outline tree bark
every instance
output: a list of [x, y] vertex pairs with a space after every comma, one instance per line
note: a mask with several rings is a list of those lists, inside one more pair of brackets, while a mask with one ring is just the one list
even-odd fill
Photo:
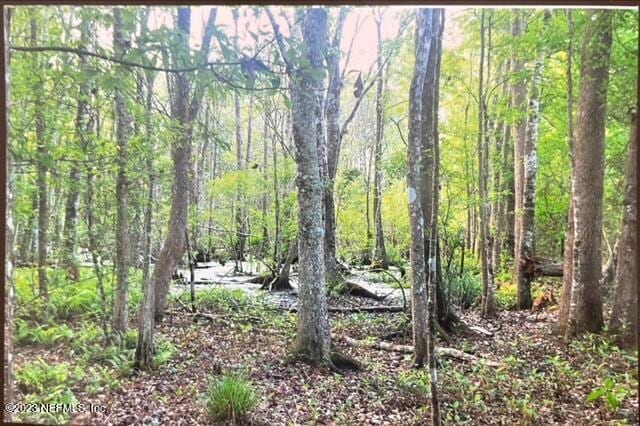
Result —
[[425, 269], [425, 231], [425, 216], [423, 211], [422, 192], [423, 179], [425, 171], [421, 168], [424, 163], [423, 158], [422, 140], [423, 136], [423, 93], [427, 72], [429, 55], [431, 48], [432, 24], [433, 9], [421, 9], [417, 12], [416, 23], [414, 72], [411, 82], [409, 99], [408, 174], [409, 209], [411, 233], [411, 243], [410, 250], [412, 289], [412, 310], [414, 353], [414, 363], [419, 366], [424, 366], [428, 361], [428, 310], [427, 275]]
[[[538, 165], [537, 150], [540, 120], [540, 101], [544, 61], [546, 53], [544, 47], [539, 47], [538, 58], [536, 62], [533, 77], [528, 116], [527, 136], [523, 148], [523, 165], [522, 188], [518, 190], [522, 192], [522, 211], [519, 222], [519, 232], [518, 245], [516, 249], [518, 258], [516, 271], [517, 293], [517, 308], [522, 309], [528, 309], [532, 308], [531, 284], [534, 277], [528, 273], [527, 263], [528, 259], [533, 259], [535, 254], [535, 213], [536, 181]], [[549, 16], [545, 13], [545, 24]]]
[[[526, 98], [526, 82], [523, 77], [517, 75], [517, 79], [513, 86], [513, 107], [518, 111], [520, 115], [515, 126], [514, 151], [514, 230], [514, 260], [515, 258], [515, 253], [520, 245], [520, 224], [523, 206], [523, 191], [522, 193], [524, 174], [524, 148], [526, 141], [526, 127], [527, 123]], [[514, 38], [523, 38], [523, 25], [521, 12], [517, 10], [514, 11], [515, 17], [512, 26], [512, 34]], [[513, 74], [521, 74], [524, 70], [524, 63], [520, 56], [520, 54], [516, 52], [513, 59]], [[514, 261], [514, 272], [516, 272], [518, 263]]]
[[327, 15], [325, 9], [313, 8], [307, 11], [303, 25], [303, 39], [307, 49], [307, 58], [310, 64], [309, 68], [296, 71], [292, 76], [292, 91], [293, 135], [296, 151], [297, 176], [296, 180], [299, 203], [298, 248], [300, 269], [299, 276], [299, 309], [295, 352], [316, 363], [327, 365], [331, 365], [330, 352], [330, 326], [326, 299], [324, 253], [323, 192], [320, 164], [321, 160], [318, 156], [318, 132], [322, 119], [318, 96], [321, 91], [322, 78], [317, 75], [323, 67], [327, 46]]
[[623, 346], [633, 349], [638, 349], [638, 266], [636, 260], [638, 246], [637, 235], [637, 162], [637, 134], [636, 115], [634, 114], [631, 125], [631, 137], [626, 172], [626, 181], [623, 214], [622, 229], [619, 241], [615, 276], [615, 286], [611, 317], [609, 323], [609, 330]]
[[[129, 245], [128, 190], [129, 183], [127, 174], [128, 154], [127, 150], [128, 141], [131, 136], [131, 128], [132, 118], [121, 89], [115, 88], [115, 102], [118, 155], [117, 161], [118, 167], [116, 188], [117, 208], [116, 237], [116, 273], [117, 291], [114, 308], [114, 319], [113, 330], [116, 335], [122, 335], [126, 332], [128, 325], [128, 272], [130, 260]], [[114, 24], [113, 30], [114, 36], [113, 42], [115, 56], [123, 56], [131, 36], [125, 32], [121, 8], [113, 8]]]
[[603, 327], [602, 301], [598, 285], [600, 277], [602, 260], [601, 255], [605, 138], [607, 94], [609, 67], [612, 39], [612, 11], [589, 11], [587, 19], [590, 24], [586, 30], [582, 43], [580, 90], [578, 105], [578, 120], [574, 144], [573, 196], [574, 224], [573, 260], [574, 264], [566, 334], [568, 338], [584, 331], [597, 332]]
[[[11, 141], [9, 131], [9, 121], [5, 119], [7, 143], [4, 148], [6, 188], [5, 242], [5, 251], [6, 259], [4, 273], [5, 284], [4, 293], [4, 311], [5, 315], [4, 322], [4, 401], [6, 405], [14, 402], [13, 375], [14, 360], [13, 355], [13, 332], [15, 297], [15, 280], [14, 276], [15, 256], [15, 226], [14, 221], [15, 191], [15, 179], [12, 165], [13, 161], [12, 152], [9, 148]], [[10, 76], [10, 30], [12, 9], [6, 6], [3, 10], [4, 31], [5, 81], [11, 81]], [[5, 83], [5, 94], [8, 105], [10, 101], [10, 85]], [[13, 419], [13, 412], [6, 410], [4, 419], [10, 423]]]

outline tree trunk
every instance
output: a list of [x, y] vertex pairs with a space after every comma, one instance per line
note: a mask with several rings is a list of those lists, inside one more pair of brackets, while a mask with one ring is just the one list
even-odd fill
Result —
[[324, 60], [327, 48], [327, 12], [320, 8], [311, 8], [303, 16], [303, 38], [310, 66], [295, 71], [288, 67], [292, 80], [293, 137], [296, 148], [297, 183], [299, 206], [298, 226], [299, 278], [299, 301], [298, 324], [295, 348], [295, 352], [315, 363], [332, 366], [330, 355], [330, 327], [326, 296], [324, 253], [323, 194], [322, 179], [318, 154], [318, 130], [322, 121], [322, 111], [319, 107], [317, 93], [321, 92], [322, 80], [319, 74], [324, 65]]
[[348, 12], [348, 7], [341, 7], [336, 25], [334, 36], [328, 53], [327, 64], [329, 75], [329, 80], [327, 92], [325, 116], [326, 126], [327, 160], [327, 172], [323, 202], [324, 206], [325, 235], [324, 239], [325, 259], [327, 282], [334, 283], [339, 279], [336, 248], [336, 213], [334, 197], [335, 182], [341, 146], [342, 132], [340, 121], [341, 106], [340, 101], [343, 85], [342, 76], [340, 70], [341, 51], [340, 47], [344, 25]]
[[[79, 188], [80, 174], [80, 169], [77, 163], [73, 163], [69, 175], [69, 189], [66, 202], [63, 235], [63, 264], [67, 268], [69, 279], [76, 281], [80, 278], [80, 274], [75, 256], [76, 252], [77, 238], [77, 211], [80, 192]], [[75, 128], [76, 134], [76, 140], [79, 146], [83, 146], [85, 136], [90, 130], [88, 125], [89, 119], [89, 110], [88, 99], [90, 96], [90, 86], [85, 82], [79, 83], [78, 99]], [[84, 18], [80, 25], [80, 48], [85, 48], [89, 39], [90, 25]], [[79, 66], [82, 71], [86, 68], [86, 57], [81, 55], [79, 58]]]
[[[14, 276], [15, 254], [15, 236], [14, 215], [15, 195], [14, 191], [15, 185], [15, 179], [12, 166], [13, 159], [11, 149], [9, 149], [10, 139], [8, 118], [5, 122], [7, 133], [7, 143], [4, 148], [6, 189], [5, 241], [5, 249], [6, 261], [5, 266], [4, 311], [5, 315], [4, 322], [4, 403], [9, 404], [14, 403], [13, 378], [13, 368], [14, 364], [13, 353], [13, 330], [15, 282]], [[10, 41], [11, 7], [3, 8], [4, 34], [5, 75], [6, 81], [10, 81], [10, 52], [9, 45]], [[10, 103], [10, 84], [5, 84], [6, 103]], [[11, 410], [6, 410], [4, 420], [10, 422], [14, 419]]]
[[415, 62], [409, 97], [408, 173], [409, 208], [411, 232], [411, 245], [410, 250], [412, 289], [412, 310], [414, 353], [414, 363], [419, 366], [424, 366], [428, 361], [428, 309], [427, 276], [425, 269], [425, 231], [425, 216], [423, 211], [422, 190], [425, 171], [421, 168], [424, 163], [422, 156], [423, 152], [422, 142], [423, 134], [423, 96], [432, 37], [432, 9], [421, 9], [417, 12], [416, 23]]
[[479, 197], [481, 204], [479, 211], [479, 245], [483, 284], [482, 299], [482, 313], [484, 317], [491, 317], [495, 315], [495, 299], [493, 285], [493, 278], [490, 269], [489, 259], [490, 251], [489, 252], [488, 201], [487, 187], [488, 159], [483, 146], [485, 134], [485, 129], [486, 111], [483, 76], [484, 62], [484, 46], [485, 12], [483, 8], [481, 12], [481, 42], [478, 95], [479, 102], [478, 117], [479, 126], [477, 147], [478, 153], [478, 181]]
[[[205, 87], [198, 79], [199, 75], [195, 74], [195, 90], [190, 93], [190, 85], [186, 73], [174, 73], [170, 80], [169, 90], [171, 101], [171, 115], [179, 123], [182, 128], [172, 149], [172, 158], [174, 166], [174, 178], [168, 231], [151, 279], [145, 285], [139, 325], [139, 332], [134, 364], [137, 369], [149, 369], [153, 367], [153, 339], [154, 317], [159, 320], [163, 318], [167, 303], [169, 289], [172, 275], [185, 249], [185, 241], [184, 234], [187, 228], [189, 193], [190, 188], [189, 175], [189, 164], [191, 156], [191, 139], [193, 128], [193, 122], [200, 108]], [[190, 7], [178, 7], [178, 26], [177, 27], [181, 49], [188, 50], [188, 41], [191, 17]], [[217, 8], [212, 8], [203, 35], [200, 54], [207, 57], [217, 14]], [[175, 57], [173, 65], [178, 66], [184, 65]]]
[[[527, 262], [535, 257], [535, 215], [536, 181], [538, 165], [537, 150], [540, 120], [540, 102], [543, 66], [546, 53], [544, 48], [540, 46], [534, 72], [529, 106], [527, 134], [523, 149], [522, 206], [522, 211], [519, 222], [519, 244], [516, 248], [518, 258], [516, 271], [517, 293], [517, 308], [522, 309], [528, 309], [532, 308], [531, 284], [534, 278], [529, 272]], [[545, 14], [545, 23], [549, 16]]]
[[[45, 163], [45, 159], [48, 155], [46, 136], [46, 124], [44, 118], [44, 103], [42, 98], [44, 89], [41, 79], [36, 89], [35, 118], [37, 145], [38, 162], [37, 179], [38, 203], [38, 272], [39, 294], [45, 301], [45, 315], [48, 315], [48, 302], [49, 304], [47, 269], [46, 265], [47, 259], [47, 247], [49, 243], [49, 232], [48, 227], [50, 219], [49, 214], [47, 173], [48, 169]], [[31, 43], [34, 48], [37, 44], [37, 39], [38, 29], [35, 17], [32, 17], [30, 22], [31, 38]], [[40, 69], [39, 63], [35, 63], [34, 69]]]
[[[523, 205], [523, 198], [524, 160], [524, 147], [526, 143], [526, 127], [527, 123], [526, 100], [526, 81], [520, 76], [516, 76], [517, 80], [513, 85], [513, 106], [520, 114], [517, 121], [514, 142], [514, 244], [514, 260], [516, 255], [515, 253], [520, 245], [520, 227]], [[523, 38], [523, 25], [521, 12], [516, 10], [514, 12], [515, 16], [512, 27], [512, 34], [514, 38]], [[513, 74], [519, 75], [524, 71], [524, 63], [517, 52], [514, 56]], [[517, 262], [514, 262], [514, 272], [517, 272], [518, 266]]]
[[377, 68], [376, 117], [375, 152], [374, 159], [374, 184], [373, 211], [375, 227], [375, 247], [372, 262], [372, 268], [376, 269], [381, 268], [385, 270], [389, 269], [389, 260], [386, 251], [382, 218], [382, 157], [384, 133], [384, 92], [385, 86], [384, 69], [382, 53], [382, 18], [381, 16], [376, 19], [376, 24], [378, 40], [377, 49]]
[[606, 113], [608, 78], [612, 38], [612, 11], [589, 11], [587, 19], [590, 24], [583, 37], [580, 90], [578, 105], [578, 119], [573, 154], [574, 161], [573, 180], [573, 204], [574, 216], [573, 273], [566, 336], [571, 337], [584, 331], [597, 332], [603, 327], [602, 301], [598, 285], [600, 277], [602, 260], [601, 255], [605, 136]]
[[[118, 166], [116, 190], [117, 208], [116, 239], [116, 261], [117, 293], [114, 308], [114, 321], [113, 330], [116, 335], [124, 335], [128, 326], [128, 272], [130, 260], [129, 249], [128, 190], [129, 183], [127, 173], [128, 154], [127, 149], [128, 141], [131, 135], [131, 128], [132, 118], [121, 89], [115, 88], [115, 106], [116, 116], [118, 156], [117, 160]], [[114, 24], [113, 30], [114, 34], [114, 55], [119, 56], [123, 55], [131, 35], [125, 33], [121, 8], [113, 8]]]
[[609, 324], [609, 330], [623, 346], [633, 349], [638, 349], [638, 301], [637, 297], [638, 291], [638, 266], [636, 260], [638, 246], [637, 242], [637, 169], [636, 165], [637, 155], [637, 136], [636, 115], [634, 114], [631, 125], [631, 134], [626, 173], [626, 182], [623, 214], [622, 229], [617, 249], [617, 261], [615, 271], [615, 286], [611, 316]]
[[[563, 272], [563, 282], [562, 293], [559, 310], [559, 320], [558, 327], [561, 332], [566, 332], [568, 326], [568, 322], [572, 283], [573, 279], [573, 264], [574, 224], [573, 220], [574, 216], [573, 199], [573, 182], [570, 188], [570, 194], [568, 218], [567, 223], [567, 230], [564, 249]], [[566, 72], [568, 92], [567, 93], [567, 112], [568, 134], [569, 150], [573, 154], [574, 146], [574, 100], [572, 71], [573, 57], [573, 29], [572, 10], [567, 10], [568, 29], [567, 68]], [[572, 170], [575, 168], [574, 159], [572, 154], [571, 159]]]
[[[236, 216], [236, 227], [235, 268], [235, 272], [242, 272], [242, 261], [244, 261], [244, 255], [246, 240], [246, 219], [244, 209], [244, 198], [241, 194], [237, 194], [235, 202]], [[235, 127], [236, 151], [236, 166], [239, 171], [245, 168], [241, 127], [242, 121], [240, 99], [239, 95], [236, 91], [234, 95]], [[239, 12], [238, 8], [234, 8], [232, 12], [234, 23], [235, 32], [234, 37], [234, 42], [235, 50], [238, 51], [238, 26]]]

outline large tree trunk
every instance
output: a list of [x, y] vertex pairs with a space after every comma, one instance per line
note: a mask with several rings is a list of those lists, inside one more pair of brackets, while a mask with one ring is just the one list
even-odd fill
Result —
[[[115, 94], [116, 128], [117, 127], [116, 135], [118, 150], [118, 167], [116, 188], [117, 210], [116, 235], [116, 273], [117, 291], [114, 308], [114, 320], [113, 329], [114, 333], [122, 335], [126, 332], [128, 325], [128, 273], [130, 257], [129, 252], [128, 184], [127, 168], [128, 158], [127, 147], [131, 132], [131, 125], [132, 119], [122, 91], [116, 87]], [[114, 22], [114, 55], [119, 56], [123, 55], [129, 42], [130, 36], [124, 32], [124, 28], [121, 8], [113, 8]]]
[[618, 244], [618, 249], [615, 277], [615, 288], [611, 316], [609, 324], [609, 329], [623, 346], [633, 349], [638, 349], [638, 266], [636, 260], [638, 247], [637, 234], [637, 151], [638, 147], [637, 136], [636, 115], [634, 114], [631, 126], [631, 134], [626, 173], [626, 182], [623, 215], [622, 229]]
[[[431, 416], [433, 425], [441, 425], [441, 420], [438, 393], [437, 370], [435, 346], [437, 317], [436, 312], [437, 306], [436, 299], [441, 280], [439, 249], [438, 239], [439, 185], [439, 159], [437, 119], [438, 114], [439, 80], [440, 45], [442, 36], [441, 15], [444, 19], [444, 9], [437, 9], [433, 11], [432, 36], [428, 68], [434, 68], [432, 83], [433, 87], [433, 97], [428, 107], [423, 102], [422, 109], [431, 109], [431, 114], [429, 118], [433, 124], [431, 124], [434, 155], [433, 173], [432, 206], [430, 229], [426, 230], [431, 234], [428, 258], [428, 303], [427, 307], [428, 315], [428, 364], [430, 375], [431, 403]], [[423, 169], [424, 173], [429, 171]], [[429, 84], [429, 80], [424, 83]]]
[[382, 16], [376, 17], [376, 24], [378, 40], [377, 49], [377, 67], [376, 116], [375, 150], [374, 161], [374, 185], [373, 210], [375, 229], [375, 247], [372, 262], [372, 268], [381, 268], [385, 270], [389, 269], [389, 260], [386, 251], [382, 218], [382, 157], [384, 133], [384, 92], [385, 86], [384, 69], [382, 53]]
[[[38, 163], [37, 178], [38, 200], [38, 272], [39, 294], [45, 301], [45, 315], [48, 315], [48, 306], [49, 300], [47, 270], [47, 249], [49, 242], [49, 212], [47, 175], [48, 169], [45, 163], [45, 158], [48, 154], [46, 135], [46, 125], [44, 117], [44, 102], [42, 98], [44, 89], [42, 81], [35, 90], [36, 95], [35, 112], [35, 121], [37, 144]], [[32, 17], [30, 22], [31, 40], [31, 44], [34, 48], [37, 44], [37, 38], [38, 30], [36, 18]], [[35, 70], [40, 69], [39, 63], [34, 65]]]
[[420, 9], [417, 14], [416, 24], [415, 57], [414, 71], [410, 88], [408, 152], [408, 178], [409, 208], [411, 232], [411, 245], [410, 250], [412, 289], [412, 310], [414, 353], [414, 363], [419, 366], [424, 366], [428, 361], [428, 309], [427, 276], [425, 268], [425, 232], [425, 218], [422, 199], [423, 195], [423, 179], [425, 172], [422, 168], [423, 163], [423, 149], [422, 144], [424, 120], [423, 107], [423, 97], [432, 37], [432, 9]]
[[603, 327], [602, 300], [598, 285], [600, 277], [602, 260], [601, 255], [605, 136], [608, 76], [612, 39], [612, 11], [589, 11], [587, 19], [590, 24], [585, 33], [582, 46], [581, 65], [580, 95], [578, 105], [578, 119], [573, 154], [574, 161], [573, 180], [573, 204], [574, 216], [573, 273], [566, 336], [570, 337], [584, 331], [597, 332]]
[[[542, 75], [545, 56], [545, 50], [542, 46], [539, 50], [533, 77], [529, 109], [527, 134], [523, 149], [523, 171], [522, 188], [517, 190], [522, 191], [522, 212], [520, 216], [518, 245], [516, 249], [517, 255], [516, 280], [517, 284], [517, 308], [522, 309], [528, 309], [532, 308], [531, 284], [534, 278], [530, 271], [529, 264], [534, 257], [535, 247], [535, 213], [536, 181], [538, 165], [537, 150], [540, 120], [540, 101], [542, 81]], [[545, 22], [549, 16], [545, 14]]]
[[318, 94], [321, 90], [322, 82], [320, 71], [324, 66], [324, 60], [327, 48], [327, 12], [320, 8], [311, 8], [303, 16], [303, 38], [310, 66], [299, 70], [291, 70], [292, 84], [293, 137], [296, 148], [297, 175], [296, 182], [298, 190], [299, 210], [298, 220], [299, 284], [299, 301], [298, 324], [295, 348], [295, 352], [315, 363], [332, 366], [330, 348], [330, 327], [326, 296], [324, 253], [323, 194], [322, 179], [318, 154], [318, 130], [322, 121], [322, 112], [318, 103]]

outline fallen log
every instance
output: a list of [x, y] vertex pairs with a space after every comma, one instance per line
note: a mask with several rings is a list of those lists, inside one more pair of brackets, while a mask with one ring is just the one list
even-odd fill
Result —
[[373, 300], [380, 301], [384, 300], [387, 296], [381, 296], [368, 290], [360, 285], [354, 282], [350, 281], [346, 281], [342, 284], [344, 287], [344, 293], [354, 296], [373, 299]]
[[[363, 347], [383, 350], [391, 352], [396, 352], [409, 354], [413, 353], [414, 348], [410, 345], [398, 345], [387, 342], [369, 342], [361, 340], [357, 340], [343, 335], [336, 335], [332, 334], [332, 339], [339, 340], [356, 347]], [[468, 362], [472, 364], [478, 363], [482, 360], [489, 366], [494, 367], [498, 367], [502, 365], [501, 363], [495, 361], [483, 359], [453, 348], [435, 347], [436, 354], [443, 357], [455, 359]]]
[[[396, 305], [392, 305], [388, 306], [365, 306], [348, 308], [338, 307], [329, 307], [328, 310], [329, 312], [338, 313], [357, 313], [361, 312], [378, 313], [385, 313], [402, 312], [406, 309], [402, 306]], [[278, 309], [285, 310], [296, 314], [299, 310], [295, 307], [291, 307], [287, 308], [286, 307]]]
[[563, 263], [541, 263], [536, 265], [535, 274], [536, 276], [563, 277]]

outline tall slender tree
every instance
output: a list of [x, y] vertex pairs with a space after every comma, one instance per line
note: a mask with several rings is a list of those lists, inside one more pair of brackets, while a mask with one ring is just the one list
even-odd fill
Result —
[[[172, 199], [168, 231], [151, 279], [145, 284], [139, 324], [139, 331], [135, 357], [135, 366], [139, 369], [148, 369], [153, 367], [153, 333], [156, 318], [162, 319], [166, 308], [169, 288], [172, 275], [185, 249], [185, 232], [187, 228], [188, 206], [190, 186], [189, 179], [189, 164], [191, 157], [191, 141], [194, 121], [200, 109], [206, 82], [201, 73], [195, 73], [196, 84], [190, 84], [187, 72], [180, 71], [171, 74], [169, 89], [171, 104], [171, 115], [181, 128], [177, 134], [176, 141], [172, 148], [172, 156], [174, 168], [174, 178], [172, 190]], [[172, 64], [175, 68], [184, 67], [184, 56], [178, 52], [189, 51], [189, 37], [191, 22], [191, 7], [179, 7], [176, 32], [178, 42], [171, 58]], [[206, 24], [198, 57], [207, 59], [214, 30], [217, 13], [217, 8], [211, 8]]]
[[416, 18], [415, 53], [415, 62], [409, 97], [408, 178], [409, 208], [411, 231], [411, 243], [410, 250], [412, 289], [412, 309], [414, 356], [414, 363], [419, 366], [425, 365], [428, 361], [428, 311], [427, 276], [425, 268], [425, 231], [425, 216], [422, 207], [422, 183], [424, 173], [422, 156], [423, 120], [423, 94], [431, 48], [432, 30], [432, 9], [425, 8], [418, 10]]
[[376, 123], [374, 165], [374, 185], [373, 210], [375, 229], [375, 244], [374, 253], [372, 259], [372, 266], [376, 268], [389, 269], [389, 261], [385, 244], [382, 215], [382, 182], [383, 178], [382, 169], [382, 162], [384, 131], [384, 97], [385, 69], [383, 61], [382, 19], [383, 15], [380, 13], [375, 15], [376, 28], [377, 32], [377, 66], [376, 115]]
[[[116, 237], [116, 274], [117, 292], [114, 307], [114, 320], [113, 329], [114, 333], [122, 335], [126, 332], [128, 325], [128, 273], [130, 260], [129, 249], [129, 220], [128, 213], [129, 180], [127, 171], [128, 163], [128, 141], [131, 136], [132, 128], [132, 118], [122, 90], [116, 86], [115, 93], [116, 135], [118, 150], [118, 166], [116, 190], [117, 208]], [[116, 7], [113, 11], [114, 21], [113, 36], [114, 55], [121, 57], [130, 43], [130, 35], [126, 31], [123, 21], [123, 9]]]

